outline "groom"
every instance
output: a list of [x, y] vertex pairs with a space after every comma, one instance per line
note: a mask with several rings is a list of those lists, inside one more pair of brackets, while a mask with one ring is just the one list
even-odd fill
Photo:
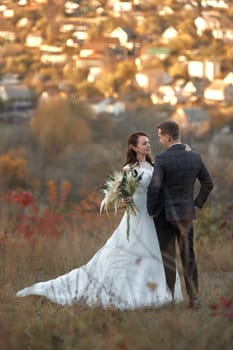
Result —
[[[185, 284], [189, 299], [189, 307], [197, 309], [200, 305], [198, 293], [198, 274], [193, 245], [193, 219], [195, 219], [195, 212], [199, 209], [201, 209], [213, 187], [213, 184], [207, 169], [198, 153], [186, 150], [185, 145], [181, 143], [179, 125], [173, 121], [164, 121], [158, 127], [158, 134], [159, 140], [166, 150], [156, 157], [152, 178], [148, 190], [147, 202], [148, 212], [154, 219], [163, 260], [167, 283], [174, 297], [174, 292], [176, 277], [176, 238], [178, 243], [184, 274]], [[193, 197], [194, 185], [197, 178], [200, 183], [200, 189], [195, 199]]]

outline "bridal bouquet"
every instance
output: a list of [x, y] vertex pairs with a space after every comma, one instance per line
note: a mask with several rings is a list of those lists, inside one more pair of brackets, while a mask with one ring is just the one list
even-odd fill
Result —
[[120, 171], [116, 171], [110, 176], [106, 182], [102, 191], [104, 194], [104, 198], [101, 202], [100, 209], [101, 214], [105, 210], [108, 215], [110, 210], [114, 210], [116, 215], [118, 210], [123, 199], [130, 196], [131, 200], [126, 204], [127, 224], [127, 239], [129, 239], [130, 225], [130, 214], [136, 215], [137, 210], [138, 210], [136, 206], [132, 197], [136, 190], [142, 178], [143, 173], [139, 174], [135, 168], [130, 167]]

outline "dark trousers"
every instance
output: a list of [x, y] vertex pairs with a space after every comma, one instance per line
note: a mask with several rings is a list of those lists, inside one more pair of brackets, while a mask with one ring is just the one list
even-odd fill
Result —
[[161, 251], [164, 265], [167, 284], [171, 291], [174, 296], [174, 290], [176, 278], [176, 239], [177, 239], [184, 275], [186, 289], [189, 296], [192, 297], [198, 294], [198, 274], [194, 251], [193, 246], [193, 227], [192, 220], [188, 220], [172, 223], [167, 221], [165, 215], [165, 210], [162, 210], [158, 217], [154, 220], [156, 228]]

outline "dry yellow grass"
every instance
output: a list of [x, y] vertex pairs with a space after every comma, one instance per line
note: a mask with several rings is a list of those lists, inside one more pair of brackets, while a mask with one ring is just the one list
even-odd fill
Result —
[[[221, 349], [228, 350], [232, 349], [233, 339], [233, 328], [232, 319], [233, 305], [221, 309], [211, 310], [210, 305], [215, 304], [219, 306], [222, 298], [232, 300], [233, 275], [232, 246], [232, 240], [229, 236], [211, 239], [207, 238], [197, 241], [196, 247], [200, 274], [200, 287], [202, 303], [202, 308], [198, 311], [190, 311], [187, 307], [187, 299], [182, 303], [174, 307], [170, 306], [165, 306], [158, 309], [143, 309], [132, 311], [103, 310], [99, 308], [91, 308], [80, 305], [69, 307], [62, 307], [52, 303], [46, 299], [34, 296], [21, 299], [15, 297], [16, 291], [36, 281], [50, 279], [86, 262], [103, 243], [112, 231], [119, 218], [106, 218], [97, 224], [95, 214], [85, 225], [72, 228], [74, 234], [68, 234], [60, 239], [46, 237], [39, 239], [36, 245], [25, 244], [24, 240], [13, 236], [5, 240], [0, 240], [0, 274], [1, 278], [0, 297], [0, 350], [7, 350], [77, 350], [101, 350], [105, 349], [116, 350], [147, 350], [164, 349], [168, 350], [181, 349]], [[216, 316], [211, 315], [215, 311], [220, 312]], [[231, 311], [231, 319], [227, 313]]]

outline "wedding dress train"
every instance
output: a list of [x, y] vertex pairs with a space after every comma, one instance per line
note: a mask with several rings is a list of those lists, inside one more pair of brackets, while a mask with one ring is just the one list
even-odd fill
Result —
[[[165, 274], [160, 251], [156, 232], [152, 218], [148, 215], [146, 205], [147, 188], [151, 178], [152, 172], [152, 168], [148, 162], [142, 166], [136, 168], [139, 173], [143, 172], [142, 179], [134, 197], [136, 205], [139, 210], [137, 215], [130, 215], [130, 235], [128, 241], [126, 236], [127, 222], [126, 212], [123, 216], [119, 225], [105, 244], [86, 264], [52, 280], [37, 283], [29, 287], [23, 289], [16, 293], [18, 297], [23, 297], [29, 295], [37, 295], [44, 296], [56, 303], [63, 305], [69, 305], [79, 303], [83, 303], [90, 306], [115, 307], [122, 310], [127, 309], [133, 309], [143, 307], [156, 307], [170, 302], [172, 299], [171, 293], [166, 284]], [[177, 272], [174, 300], [177, 302], [182, 301], [182, 295], [179, 277]]]

